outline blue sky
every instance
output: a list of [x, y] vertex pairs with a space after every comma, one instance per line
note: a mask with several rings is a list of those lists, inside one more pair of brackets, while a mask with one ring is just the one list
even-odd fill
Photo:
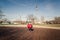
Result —
[[[38, 17], [39, 18], [42, 16], [44, 16], [46, 20], [52, 19], [52, 18], [56, 16], [60, 16], [60, 0], [0, 0], [0, 6], [2, 7], [3, 13], [4, 14], [5, 14], [8, 19], [13, 19], [11, 20], [18, 19], [19, 19], [21, 15], [23, 21], [24, 20], [27, 19], [25, 17], [30, 14], [32, 14]], [[38, 11], [36, 13], [36, 8], [35, 7], [37, 3], [38, 8], [37, 9]]]

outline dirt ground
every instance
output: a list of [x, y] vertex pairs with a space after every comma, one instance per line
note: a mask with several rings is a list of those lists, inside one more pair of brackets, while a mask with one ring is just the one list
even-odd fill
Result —
[[60, 40], [60, 30], [54, 29], [42, 28], [33, 28], [34, 30], [33, 31], [29, 31], [26, 27], [0, 27], [0, 40]]

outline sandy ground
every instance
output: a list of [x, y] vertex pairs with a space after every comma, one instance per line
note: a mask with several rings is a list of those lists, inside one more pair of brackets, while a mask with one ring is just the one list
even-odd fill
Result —
[[[33, 25], [34, 28], [44, 28], [55, 29], [59, 29], [60, 31], [60, 27], [55, 27], [45, 26]], [[16, 27], [27, 27], [27, 25], [0, 25], [0, 27], [13, 27], [11, 26]]]
[[8, 27], [0, 27], [0, 40], [60, 40], [60, 30], [59, 29], [55, 29], [45, 28], [34, 28], [36, 27], [32, 28], [35, 29], [33, 31], [29, 31], [26, 27], [10, 27], [6, 26]]

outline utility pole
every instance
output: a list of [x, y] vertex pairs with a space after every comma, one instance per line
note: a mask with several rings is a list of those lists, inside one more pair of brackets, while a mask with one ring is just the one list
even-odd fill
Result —
[[[38, 14], [38, 10], [39, 12], [38, 4], [38, 0], [35, 0], [35, 14], [37, 18]], [[35, 23], [39, 21], [35, 20]]]
[[35, 7], [35, 11], [37, 15], [38, 13], [38, 7], [37, 0], [35, 0], [35, 4], [36, 2]]

